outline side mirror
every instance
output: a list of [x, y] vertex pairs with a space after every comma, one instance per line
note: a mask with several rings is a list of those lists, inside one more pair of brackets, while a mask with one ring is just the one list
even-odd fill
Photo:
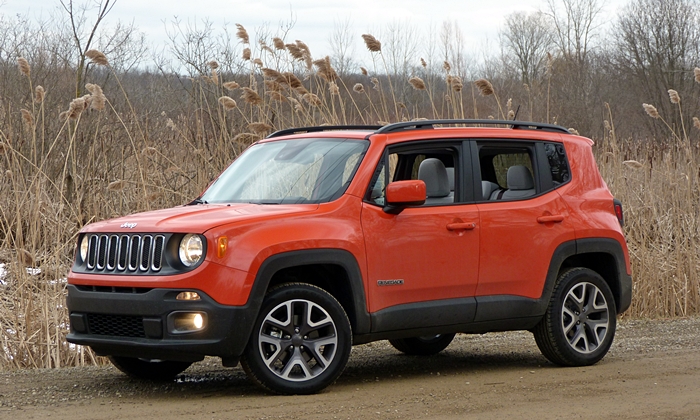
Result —
[[386, 204], [383, 210], [387, 213], [394, 214], [400, 213], [405, 207], [412, 206], [416, 206], [424, 204], [426, 199], [426, 186], [423, 180], [407, 180], [393, 182], [388, 185], [386, 189]]

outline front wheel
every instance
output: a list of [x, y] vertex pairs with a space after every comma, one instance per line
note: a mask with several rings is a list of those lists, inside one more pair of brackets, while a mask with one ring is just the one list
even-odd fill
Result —
[[615, 301], [609, 286], [601, 276], [592, 270], [584, 268], [575, 268], [562, 273], [559, 278], [546, 312], [543, 318], [533, 331], [536, 342], [543, 355], [553, 363], [564, 366], [585, 366], [594, 364], [604, 357], [612, 344], [616, 327], [616, 310]]
[[241, 359], [241, 363], [249, 378], [259, 385], [271, 391], [283, 394], [309, 394], [317, 392], [334, 382], [345, 368], [352, 346], [351, 328], [347, 315], [337, 300], [324, 290], [309, 284], [292, 283], [274, 289], [266, 296], [248, 344]]
[[388, 340], [393, 347], [402, 352], [409, 355], [417, 355], [426, 356], [436, 354], [445, 349], [452, 341], [455, 335], [456, 334], [437, 334], [437, 335], [406, 338]]
[[112, 356], [108, 356], [111, 363], [120, 371], [134, 378], [155, 381], [163, 381], [170, 380], [188, 368], [193, 363], [187, 362], [141, 359], [128, 357]]

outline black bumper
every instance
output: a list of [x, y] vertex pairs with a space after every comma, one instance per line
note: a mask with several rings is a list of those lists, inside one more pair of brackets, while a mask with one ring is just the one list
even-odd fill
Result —
[[621, 274], [620, 285], [620, 298], [619, 307], [617, 308], [618, 314], [620, 314], [627, 310], [630, 307], [632, 299], [632, 278], [623, 270]]
[[[202, 292], [198, 292], [202, 300], [196, 301], [183, 301], [174, 299], [181, 290], [163, 289], [153, 289], [131, 293], [94, 291], [68, 284], [67, 306], [70, 314], [70, 332], [66, 338], [71, 343], [89, 346], [99, 355], [133, 357], [152, 359], [187, 361], [201, 360], [205, 356], [220, 356], [226, 364], [235, 364], [242, 353], [250, 336], [257, 309], [250, 306], [228, 306], [219, 304]], [[195, 312], [205, 314], [206, 325], [201, 331], [185, 333], [174, 331], [172, 315], [179, 312]]]

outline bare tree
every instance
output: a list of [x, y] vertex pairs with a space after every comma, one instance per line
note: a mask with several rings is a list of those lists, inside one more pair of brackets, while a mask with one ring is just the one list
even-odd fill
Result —
[[590, 111], [602, 105], [598, 92], [600, 88], [598, 70], [594, 63], [599, 59], [594, 52], [595, 41], [599, 34], [602, 17], [602, 0], [546, 0], [547, 8], [544, 13], [548, 16], [554, 29], [554, 42], [556, 49], [548, 65], [547, 119], [551, 121], [571, 126], [583, 133], [590, 133], [599, 123], [599, 117]]
[[387, 25], [386, 32], [382, 32], [382, 37], [388, 61], [388, 67], [389, 71], [393, 77], [397, 77], [402, 80], [407, 80], [411, 73], [411, 69], [419, 59], [418, 55], [419, 33], [418, 28], [407, 21], [403, 22], [395, 21]]
[[145, 35], [137, 30], [138, 29], [133, 22], [127, 24], [120, 22], [100, 33], [98, 39], [98, 48], [102, 52], [110, 59], [110, 65], [116, 72], [129, 71], [135, 68], [141, 64], [148, 50], [146, 46]]
[[[625, 75], [629, 82], [626, 90], [632, 95], [636, 103], [652, 103], [676, 124], [680, 123], [679, 117], [674, 111], [668, 97], [667, 89], [674, 89], [684, 96], [688, 96], [693, 83], [693, 68], [700, 63], [700, 19], [697, 14], [698, 0], [634, 0], [622, 11], [614, 34], [616, 47], [615, 62], [620, 73]], [[686, 112], [694, 109], [684, 106]], [[697, 108], [694, 104], [688, 103], [687, 105]], [[686, 118], [691, 118], [690, 112]]]
[[[91, 67], [86, 57], [86, 52], [96, 47], [100, 48], [103, 53], [110, 56], [110, 65], [116, 70], [128, 70], [140, 64], [146, 52], [144, 35], [138, 33], [137, 29], [133, 23], [125, 25], [118, 22], [116, 26], [112, 28], [110, 32], [100, 32], [99, 28], [103, 25], [104, 20], [116, 3], [116, 0], [102, 0], [77, 4], [72, 0], [60, 0], [61, 6], [67, 14], [68, 22], [77, 54], [76, 85], [76, 97], [82, 95], [84, 82]], [[90, 26], [88, 23], [88, 15], [96, 9], [96, 17]]]
[[534, 82], [540, 78], [543, 73], [546, 63], [547, 55], [552, 45], [553, 38], [550, 24], [545, 15], [541, 13], [528, 14], [523, 12], [516, 12], [505, 17], [505, 26], [500, 33], [501, 45], [505, 52], [506, 63], [520, 74], [521, 82], [532, 86]]
[[86, 4], [75, 6], [73, 0], [59, 0], [62, 6], [68, 15], [76, 48], [78, 52], [78, 67], [76, 73], [76, 97], [81, 96], [83, 91], [83, 82], [86, 71], [86, 57], [85, 53], [92, 47], [98, 28], [103, 20], [111, 10], [114, 5], [116, 0], [100, 0], [97, 7], [97, 16], [92, 27], [86, 31], [85, 26], [87, 20], [86, 13], [90, 7]]
[[215, 58], [212, 53], [216, 50], [216, 40], [212, 22], [205, 19], [199, 23], [195, 21], [194, 24], [188, 21], [185, 25], [177, 16], [172, 22], [171, 29], [167, 31], [167, 35], [170, 41], [170, 52], [175, 58], [179, 66], [185, 67], [174, 69], [178, 72], [185, 70], [190, 77], [194, 77], [209, 73], [207, 63]]
[[601, 0], [547, 0], [547, 10], [545, 14], [549, 16], [555, 29], [555, 41], [560, 52], [567, 61], [573, 62], [580, 66], [585, 65], [595, 37], [600, 26], [600, 18], [603, 6]]
[[440, 45], [442, 49], [443, 56], [443, 60], [448, 62], [453, 69], [452, 73], [461, 77], [465, 77], [469, 66], [470, 61], [465, 50], [465, 42], [464, 35], [457, 21], [444, 21], [440, 31]]
[[332, 52], [331, 59], [336, 70], [341, 76], [345, 76], [353, 72], [355, 65], [354, 57], [355, 53], [354, 43], [356, 36], [352, 31], [350, 18], [343, 20], [335, 20], [333, 30], [329, 38], [329, 44]]

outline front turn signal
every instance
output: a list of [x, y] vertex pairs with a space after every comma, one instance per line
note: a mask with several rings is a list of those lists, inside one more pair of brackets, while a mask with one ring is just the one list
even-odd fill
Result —
[[217, 243], [217, 254], [218, 258], [223, 258], [226, 252], [227, 248], [228, 240], [227, 242], [227, 237], [223, 236], [218, 238]]

